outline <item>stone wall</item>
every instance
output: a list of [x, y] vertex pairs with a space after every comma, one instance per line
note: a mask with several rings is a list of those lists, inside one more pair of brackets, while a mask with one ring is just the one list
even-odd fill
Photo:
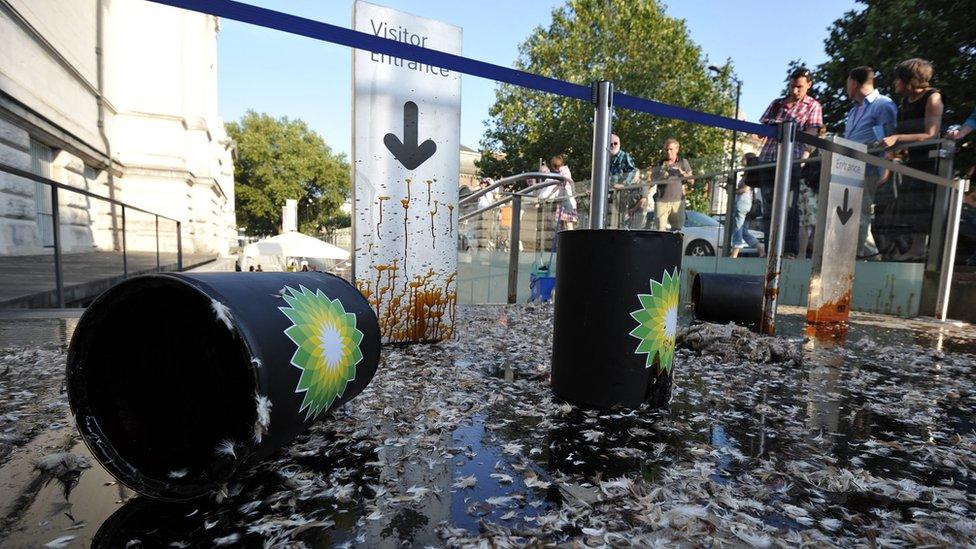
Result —
[[[37, 214], [35, 204], [35, 184], [31, 181], [0, 171], [0, 255], [8, 255], [22, 253], [40, 253], [42, 249], [36, 220]], [[24, 170], [31, 170], [29, 147], [30, 138], [27, 131], [0, 117], [0, 162]]]
[[[217, 110], [216, 39], [220, 24], [214, 17], [137, 0], [5, 0], [0, 3], [0, 162], [31, 171], [31, 140], [55, 150], [49, 177], [59, 182], [182, 221], [182, 242], [186, 253], [225, 253], [236, 238], [233, 172], [234, 144], [227, 136]], [[121, 250], [122, 209], [97, 199], [63, 190], [59, 192], [62, 248], [66, 252]], [[42, 241], [46, 220], [37, 211], [34, 182], [0, 172], [0, 255], [28, 255], [52, 252]], [[126, 248], [135, 251], [156, 249], [156, 218], [128, 208], [126, 216]], [[176, 253], [176, 223], [159, 219], [159, 247]], [[102, 9], [103, 72], [98, 78], [98, 9]], [[99, 97], [101, 93], [103, 126], [99, 127]]]

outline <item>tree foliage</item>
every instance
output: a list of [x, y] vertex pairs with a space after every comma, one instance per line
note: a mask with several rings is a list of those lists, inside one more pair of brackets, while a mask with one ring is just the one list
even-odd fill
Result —
[[943, 120], [945, 125], [961, 123], [976, 104], [976, 28], [974, 21], [976, 5], [972, 0], [858, 0], [859, 6], [834, 22], [824, 43], [828, 61], [818, 66], [815, 76], [817, 96], [824, 107], [825, 122], [831, 131], [842, 131], [844, 117], [851, 106], [844, 90], [848, 72], [856, 66], [869, 65], [881, 74], [876, 84], [881, 91], [895, 98], [891, 76], [896, 65], [906, 59], [917, 57], [932, 61], [934, 69], [933, 85], [941, 90], [946, 108]]
[[[562, 80], [584, 84], [601, 79], [613, 81], [616, 91], [731, 117], [735, 106], [728, 62], [717, 77], [710, 74], [706, 68], [708, 64], [699, 47], [691, 40], [684, 21], [666, 16], [662, 3], [655, 0], [612, 2], [606, 0], [569, 0], [565, 6], [553, 10], [549, 28], [536, 28], [520, 46], [515, 68]], [[562, 153], [578, 179], [588, 178], [591, 164], [593, 106], [588, 102], [539, 92], [503, 83], [496, 90], [496, 99], [491, 109], [478, 166], [484, 175], [499, 177], [537, 169], [539, 159]], [[659, 159], [665, 138], [679, 139], [685, 157], [714, 159], [715, 168], [725, 162], [725, 144], [730, 132], [681, 122], [616, 108], [612, 130], [621, 137], [623, 149], [631, 153], [642, 168]]]
[[350, 194], [350, 170], [345, 155], [334, 153], [321, 137], [301, 120], [291, 120], [287, 117], [275, 118], [267, 114], [248, 111], [239, 121], [226, 124], [228, 135], [237, 142], [237, 158], [235, 169], [236, 210], [238, 222], [252, 235], [274, 234], [280, 229], [282, 209], [287, 199], [298, 199], [298, 224], [303, 233], [314, 234], [344, 218], [338, 208]]

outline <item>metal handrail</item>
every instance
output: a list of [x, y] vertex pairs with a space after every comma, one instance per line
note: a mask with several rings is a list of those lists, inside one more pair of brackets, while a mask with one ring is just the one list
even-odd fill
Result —
[[163, 218], [176, 224], [177, 253], [177, 271], [183, 271], [182, 228], [182, 221], [137, 207], [113, 198], [103, 196], [93, 192], [62, 183], [0, 162], [0, 171], [50, 186], [51, 192], [52, 223], [56, 292], [58, 308], [64, 308], [66, 304], [65, 300], [61, 237], [60, 232], [60, 209], [59, 190], [76, 193], [89, 198], [100, 200], [121, 208], [121, 214], [122, 232], [121, 239], [123, 270], [123, 278], [128, 278], [128, 266], [126, 228], [126, 210], [131, 210], [155, 217], [156, 263], [157, 271], [161, 270], [159, 239], [159, 219]]
[[112, 198], [106, 197], [98, 194], [37, 175], [31, 172], [20, 169], [6, 164], [0, 163], [0, 171], [5, 172], [41, 183], [101, 200], [120, 206], [143, 213], [160, 217], [177, 223], [181, 223], [181, 221], [167, 216], [139, 208]]
[[500, 179], [487, 187], [460, 200], [459, 204], [468, 203], [503, 185], [529, 179], [544, 179], [544, 180], [519, 191], [509, 193], [504, 197], [483, 208], [459, 217], [459, 222], [478, 216], [485, 212], [499, 207], [512, 201], [512, 219], [510, 228], [508, 288], [507, 303], [516, 303], [517, 291], [519, 240], [521, 229], [521, 198], [533, 198], [532, 192], [563, 182], [572, 181], [568, 178], [555, 173], [537, 172], [528, 172]]
[[546, 179], [546, 180], [522, 190], [511, 193], [487, 206], [459, 217], [459, 221], [464, 221], [501, 206], [512, 201], [514, 195], [529, 197], [532, 191], [554, 185], [560, 182], [566, 182], [570, 179], [554, 173], [538, 172], [527, 172], [498, 180], [491, 185], [459, 200], [459, 204], [463, 205], [477, 199], [502, 185], [529, 179]]
[[542, 172], [525, 172], [497, 180], [487, 187], [479, 190], [459, 200], [459, 204], [464, 204], [476, 200], [482, 196], [501, 186], [529, 179], [556, 179], [566, 181], [565, 177], [554, 173]]
[[[541, 178], [566, 181], [564, 177], [554, 173], [536, 172], [530, 172], [507, 177], [496, 181], [488, 187], [466, 196], [458, 202], [464, 204], [477, 199], [500, 186], [526, 179]], [[754, 166], [744, 167], [740, 166], [733, 169], [688, 176], [679, 179], [711, 179], [741, 172], [749, 172], [769, 169], [777, 166], [774, 162]], [[511, 201], [511, 194], [486, 207], [461, 216], [459, 220], [464, 221], [501, 206]], [[945, 138], [940, 138], [897, 146], [895, 149], [905, 149], [922, 147], [955, 142]], [[650, 179], [627, 186], [623, 189], [610, 189], [611, 193], [637, 188], [657, 186], [662, 180]], [[793, 160], [791, 164], [815, 164], [821, 162], [821, 156]], [[524, 197], [530, 191], [557, 183], [550, 181], [519, 191]], [[588, 196], [590, 191], [585, 191], [568, 195], [572, 197]], [[874, 148], [867, 151], [872, 154], [893, 149], [879, 148]], [[542, 202], [555, 201], [566, 197], [551, 197], [538, 200]]]

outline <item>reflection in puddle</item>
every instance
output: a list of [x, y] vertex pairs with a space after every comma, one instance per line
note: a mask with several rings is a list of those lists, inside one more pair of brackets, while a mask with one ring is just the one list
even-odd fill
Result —
[[67, 318], [0, 318], [0, 348], [19, 347], [55, 347], [65, 350], [78, 322], [78, 316]]

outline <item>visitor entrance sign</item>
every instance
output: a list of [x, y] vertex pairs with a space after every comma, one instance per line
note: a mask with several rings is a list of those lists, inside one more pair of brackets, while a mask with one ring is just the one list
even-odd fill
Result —
[[[865, 162], [822, 149], [822, 156], [817, 209], [816, 232], [809, 290], [807, 320], [814, 323], [843, 322], [849, 317], [855, 262], [858, 245], [861, 209], [865, 172]], [[831, 137], [832, 142], [860, 151], [866, 151], [865, 145], [837, 137]]]
[[[354, 276], [356, 285], [376, 309], [384, 342], [436, 341], [452, 336], [456, 302], [460, 103], [460, 73], [445, 68], [362, 49], [353, 50], [353, 122]], [[354, 30], [412, 45], [460, 55], [462, 34], [461, 28], [358, 0], [354, 3], [353, 22]]]

